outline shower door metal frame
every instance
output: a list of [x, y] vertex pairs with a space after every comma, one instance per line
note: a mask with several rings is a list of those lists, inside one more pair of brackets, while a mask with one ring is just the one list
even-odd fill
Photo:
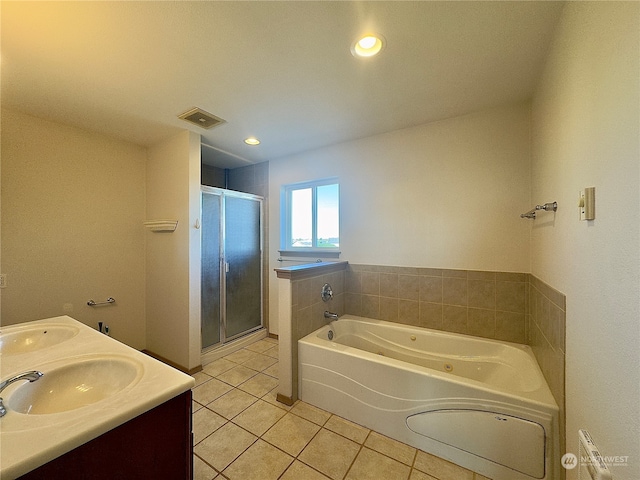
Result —
[[[202, 337], [201, 340], [201, 348], [202, 352], [210, 351], [223, 345], [228, 342], [256, 331], [264, 327], [264, 300], [263, 296], [264, 282], [264, 231], [263, 227], [264, 215], [264, 197], [248, 193], [207, 186], [202, 185], [200, 199], [200, 216], [202, 219], [202, 214], [203, 194], [212, 194], [220, 196], [220, 230], [219, 234], [220, 256], [219, 262], [220, 280], [220, 342], [206, 347], [202, 347]], [[228, 264], [226, 260], [226, 197], [244, 198], [250, 200], [258, 201], [259, 207], [259, 241], [260, 263], [260, 280], [259, 284], [260, 294], [260, 324], [257, 326], [232, 336], [226, 337], [227, 323], [227, 314], [226, 310], [227, 304], [227, 281]], [[201, 232], [201, 242], [202, 240], [202, 230]]]

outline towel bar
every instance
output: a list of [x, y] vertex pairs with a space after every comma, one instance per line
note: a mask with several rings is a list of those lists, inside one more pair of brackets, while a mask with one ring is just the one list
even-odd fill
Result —
[[109, 297], [105, 302], [95, 302], [94, 300], [90, 299], [87, 303], [88, 306], [95, 306], [102, 305], [111, 304], [115, 302], [115, 300], [113, 297]]
[[557, 211], [557, 202], [553, 201], [555, 202], [546, 203], [542, 205], [537, 205], [532, 209], [528, 212], [520, 215], [521, 218], [525, 218], [536, 219], [536, 211], [540, 210], [549, 211]]

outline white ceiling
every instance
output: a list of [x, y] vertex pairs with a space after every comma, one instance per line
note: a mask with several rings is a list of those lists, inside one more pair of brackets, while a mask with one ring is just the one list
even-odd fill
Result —
[[[482, 1], [278, 2], [229, 1], [177, 2], [13, 2], [1, 1], [1, 105], [44, 118], [112, 135], [147, 147], [186, 128], [202, 134], [202, 142], [216, 148], [203, 148], [207, 163], [230, 169], [346, 141], [455, 116], [500, 104], [526, 100], [532, 96], [563, 3], [546, 1], [486, 2]], [[360, 34], [370, 31], [382, 33], [387, 41], [386, 49], [376, 58], [356, 59], [350, 54], [350, 45]], [[197, 105], [228, 122], [209, 131], [180, 121], [177, 115]], [[254, 135], [263, 142], [258, 148], [245, 145], [242, 139]]]

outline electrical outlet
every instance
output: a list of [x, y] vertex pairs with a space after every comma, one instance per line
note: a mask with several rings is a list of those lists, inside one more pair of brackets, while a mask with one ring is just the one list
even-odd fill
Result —
[[0, 274], [0, 288], [5, 288], [7, 285], [7, 275], [5, 274]]

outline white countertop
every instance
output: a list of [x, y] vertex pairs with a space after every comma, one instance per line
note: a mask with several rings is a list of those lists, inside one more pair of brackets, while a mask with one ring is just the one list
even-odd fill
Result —
[[[54, 345], [30, 352], [14, 354], [0, 353], [0, 378], [4, 380], [19, 373], [32, 370], [40, 370], [46, 375], [48, 369], [88, 358], [99, 358], [104, 355], [122, 357], [136, 364], [138, 371], [136, 378], [130, 385], [109, 397], [92, 404], [64, 412], [35, 415], [27, 415], [16, 412], [7, 407], [7, 414], [0, 418], [0, 480], [12, 480], [89, 441], [192, 388], [195, 382], [192, 377], [105, 335], [67, 316], [62, 316], [0, 328], [0, 336], [35, 326], [64, 325], [78, 330], [74, 337]], [[0, 395], [5, 399], [5, 407], [10, 400], [12, 392], [25, 383], [18, 382], [6, 388]]]

